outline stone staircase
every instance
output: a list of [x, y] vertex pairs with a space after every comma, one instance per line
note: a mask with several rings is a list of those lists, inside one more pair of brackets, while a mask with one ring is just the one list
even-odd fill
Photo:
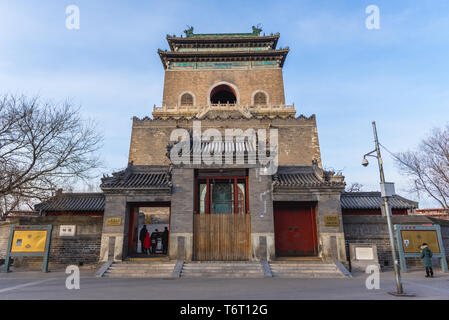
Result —
[[284, 278], [340, 278], [345, 276], [340, 270], [335, 263], [327, 263], [319, 261], [273, 261], [269, 263], [271, 271], [273, 277]]
[[111, 264], [111, 265], [102, 276], [109, 278], [171, 278], [176, 264], [175, 262], [156, 261], [152, 262], [144, 262], [125, 261], [121, 262], [115, 262]]
[[262, 266], [259, 262], [229, 262], [185, 262], [181, 272], [181, 277], [188, 278], [206, 277], [209, 278], [264, 278], [264, 273]]
[[284, 261], [258, 262], [235, 262], [231, 261], [225, 262], [178, 262], [166, 260], [161, 261], [135, 260], [119, 262], [115, 262], [109, 265], [105, 265], [98, 276], [113, 278], [223, 278], [262, 278], [266, 277], [283, 278], [338, 278], [351, 276], [342, 266], [338, 267], [336, 263], [317, 261]]

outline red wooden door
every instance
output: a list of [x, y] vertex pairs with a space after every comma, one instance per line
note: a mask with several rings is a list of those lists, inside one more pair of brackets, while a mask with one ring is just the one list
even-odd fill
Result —
[[137, 252], [137, 231], [138, 225], [137, 227], [138, 221], [138, 207], [133, 207], [130, 211], [129, 221], [128, 236], [128, 253], [129, 255], [133, 254]]
[[316, 226], [315, 221], [314, 205], [275, 205], [274, 215], [275, 237], [276, 256], [312, 256], [317, 255]]

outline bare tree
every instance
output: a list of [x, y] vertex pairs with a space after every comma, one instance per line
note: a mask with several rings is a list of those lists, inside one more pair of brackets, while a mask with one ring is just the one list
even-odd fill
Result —
[[443, 129], [434, 129], [429, 137], [422, 140], [417, 150], [396, 154], [396, 162], [401, 172], [410, 177], [413, 183], [412, 191], [417, 193], [418, 195], [423, 192], [431, 197], [439, 203], [445, 209], [449, 209], [449, 124]]
[[37, 98], [18, 97], [10, 95], [0, 96], [0, 214], [4, 215], [8, 210], [14, 210], [25, 204], [29, 206], [37, 200], [42, 200], [50, 196], [59, 187], [72, 184], [77, 180], [82, 179], [87, 180], [92, 178], [93, 169], [100, 165], [100, 161], [96, 153], [101, 146], [102, 136], [96, 132], [94, 123], [82, 120], [79, 114], [79, 110], [67, 102], [60, 105], [44, 102]]
[[363, 185], [357, 182], [353, 183], [352, 183], [345, 188], [345, 191], [348, 192], [362, 192], [363, 186]]

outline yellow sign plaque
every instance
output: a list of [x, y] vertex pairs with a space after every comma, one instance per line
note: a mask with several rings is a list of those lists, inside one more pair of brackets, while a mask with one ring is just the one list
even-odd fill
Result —
[[441, 253], [438, 240], [437, 230], [400, 230], [401, 234], [403, 243], [404, 253], [420, 253], [421, 251], [420, 247], [423, 243], [427, 243], [430, 250], [434, 253]]
[[11, 250], [12, 253], [41, 253], [45, 252], [46, 243], [47, 237], [47, 230], [29, 230], [23, 231], [15, 230], [13, 236], [13, 240]]
[[109, 226], [120, 226], [121, 224], [121, 218], [107, 218], [106, 221], [106, 225]]
[[338, 227], [340, 224], [339, 216], [336, 214], [331, 214], [327, 215], [324, 215], [324, 225], [327, 227]]

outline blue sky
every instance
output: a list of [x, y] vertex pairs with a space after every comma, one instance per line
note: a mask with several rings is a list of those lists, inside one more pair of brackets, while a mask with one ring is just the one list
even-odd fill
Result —
[[[261, 23], [265, 33], [281, 33], [279, 44], [291, 49], [284, 66], [286, 103], [295, 103], [298, 114], [316, 114], [324, 167], [343, 171], [347, 182], [361, 182], [366, 190], [378, 190], [378, 170], [374, 162], [366, 168], [360, 165], [363, 154], [373, 149], [371, 120], [377, 122], [380, 140], [390, 151], [399, 152], [414, 148], [435, 127], [442, 127], [449, 122], [449, 4], [448, 0], [414, 1], [347, 0], [343, 1], [125, 1], [40, 1], [0, 0], [0, 93], [39, 95], [43, 98], [61, 102], [69, 97], [73, 103], [80, 106], [84, 116], [96, 120], [105, 140], [102, 156], [105, 166], [99, 171], [108, 173], [126, 166], [129, 148], [132, 116], [150, 116], [154, 104], [161, 105], [163, 80], [163, 68], [156, 52], [158, 48], [167, 49], [166, 34], [181, 34], [187, 25], [194, 25], [196, 33], [251, 32], [251, 26]], [[398, 193], [416, 200], [416, 196], [407, 192], [408, 180], [400, 175], [391, 157], [384, 151], [386, 179], [395, 182]], [[365, 8], [372, 3], [380, 8], [380, 30], [368, 30], [365, 26]], [[80, 30], [67, 30], [65, 8], [72, 3], [80, 8]], [[430, 199], [420, 198], [420, 207], [431, 207], [435, 205]]]

